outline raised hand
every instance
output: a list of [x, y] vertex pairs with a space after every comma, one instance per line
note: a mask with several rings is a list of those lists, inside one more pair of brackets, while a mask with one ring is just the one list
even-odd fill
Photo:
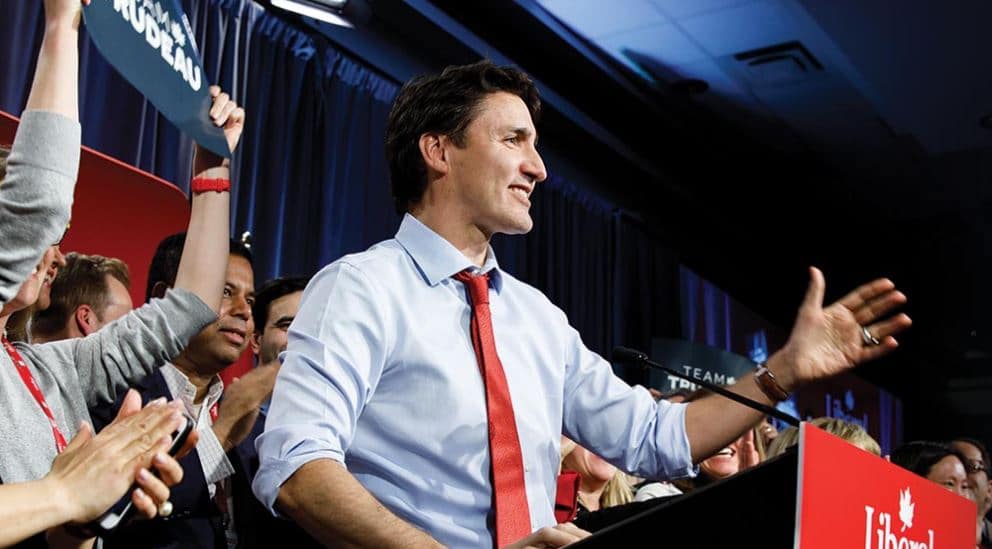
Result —
[[737, 442], [737, 450], [736, 454], [739, 465], [739, 470], [742, 471], [760, 464], [760, 457], [755, 442], [755, 433], [754, 429], [749, 429]]
[[[233, 152], [239, 143], [244, 127], [245, 111], [217, 86], [210, 86], [209, 93], [214, 101], [209, 112], [211, 119], [215, 125], [223, 129], [229, 148]], [[228, 165], [228, 161], [218, 156], [197, 144], [195, 152], [194, 167], [194, 174], [200, 174], [209, 169]]]
[[[786, 363], [791, 365], [791, 370], [775, 373], [783, 387], [790, 391], [799, 385], [834, 375], [861, 363], [881, 357], [899, 346], [894, 336], [911, 326], [911, 320], [905, 313], [886, 318], [888, 314], [906, 302], [906, 296], [897, 290], [893, 282], [887, 279], [878, 279], [861, 286], [826, 308], [822, 306], [826, 284], [819, 269], [810, 267], [811, 280], [790, 337], [783, 350]], [[870, 337], [879, 343], [874, 343], [863, 334], [862, 327], [866, 328]]]
[[262, 403], [271, 396], [279, 366], [274, 366], [257, 367], [232, 383], [225, 390], [216, 421], [213, 426], [214, 432], [226, 451], [241, 443], [250, 433], [257, 419]]

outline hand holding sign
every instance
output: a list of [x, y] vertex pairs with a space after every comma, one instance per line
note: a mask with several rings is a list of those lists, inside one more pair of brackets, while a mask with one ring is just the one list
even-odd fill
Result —
[[[175, 0], [93, 0], [83, 11], [89, 32], [96, 46], [110, 64], [151, 101], [160, 112], [202, 146], [220, 156], [229, 157], [231, 153], [222, 131], [213, 124], [209, 115], [212, 99], [203, 83], [203, 70], [186, 17]], [[45, 0], [52, 3], [67, 4], [67, 0]]]
[[[230, 151], [233, 153], [239, 142], [243, 130], [245, 115], [244, 109], [239, 107], [236, 102], [232, 101], [227, 93], [222, 92], [218, 86], [211, 86], [208, 91], [213, 103], [208, 113], [214, 125], [222, 129]], [[208, 169], [219, 167], [225, 167], [229, 164], [228, 160], [219, 156], [197, 143], [195, 154], [193, 173], [198, 176], [204, 175]]]

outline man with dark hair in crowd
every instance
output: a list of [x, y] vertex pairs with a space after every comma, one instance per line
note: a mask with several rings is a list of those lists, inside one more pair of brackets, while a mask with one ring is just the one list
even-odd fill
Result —
[[967, 458], [965, 463], [968, 479], [975, 497], [978, 513], [978, 541], [982, 547], [992, 547], [992, 524], [985, 517], [992, 508], [992, 481], [989, 476], [990, 466], [990, 458], [984, 444], [974, 438], [961, 437], [951, 441], [951, 446], [958, 450]]
[[122, 260], [96, 255], [88, 255], [72, 252], [65, 256], [66, 264], [59, 272], [51, 286], [51, 302], [48, 308], [42, 311], [35, 311], [31, 324], [31, 338], [34, 343], [42, 343], [86, 336], [128, 313], [134, 307], [129, 293], [130, 283], [128, 267]]
[[[630, 472], [650, 479], [692, 475], [694, 463], [718, 451], [760, 421], [761, 414], [716, 395], [685, 404], [656, 402], [644, 388], [632, 388], [615, 376], [609, 363], [586, 348], [563, 314], [542, 293], [500, 269], [489, 243], [494, 233], [521, 234], [531, 230], [530, 196], [548, 173], [536, 148], [535, 120], [540, 109], [538, 93], [529, 77], [517, 69], [482, 62], [411, 80], [400, 91], [387, 121], [386, 148], [396, 206], [404, 216], [396, 237], [326, 266], [311, 282], [293, 324], [263, 435], [257, 441], [262, 466], [254, 481], [255, 492], [268, 507], [290, 515], [326, 544], [377, 547], [418, 547], [561, 546], [588, 535], [571, 525], [555, 525], [553, 510], [561, 433]], [[869, 283], [825, 309], [823, 274], [811, 268], [811, 282], [789, 342], [755, 374], [744, 377], [729, 390], [770, 405], [807, 382], [833, 375], [895, 349], [894, 335], [909, 326], [909, 317], [880, 318], [906, 300], [887, 279]]]
[[[193, 337], [180, 355], [134, 386], [146, 401], [162, 396], [179, 399], [197, 422], [200, 439], [193, 452], [181, 460], [187, 476], [172, 491], [173, 517], [121, 527], [105, 540], [105, 547], [251, 547], [255, 540], [240, 533], [244, 520], [238, 521], [238, 510], [247, 505], [238, 494], [250, 494], [249, 464], [255, 457], [253, 438], [247, 440], [255, 425], [260, 404], [270, 393], [276, 372], [255, 370], [225, 388], [218, 374], [237, 360], [247, 348], [254, 328], [251, 310], [254, 300], [254, 280], [251, 251], [241, 242], [231, 238], [227, 270], [218, 319]], [[150, 300], [162, 295], [174, 282], [186, 235], [181, 233], [163, 239], [157, 248], [150, 267], [146, 294]], [[113, 409], [98, 414], [105, 419], [112, 417]]]
[[287, 332], [298, 311], [302, 293], [306, 286], [307, 279], [300, 277], [281, 277], [265, 282], [256, 295], [256, 300], [252, 310], [255, 324], [251, 345], [259, 366], [279, 366], [279, 354], [285, 350], [287, 345]]

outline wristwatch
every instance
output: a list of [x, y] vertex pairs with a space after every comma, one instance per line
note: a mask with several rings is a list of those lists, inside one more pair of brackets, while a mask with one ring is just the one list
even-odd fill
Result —
[[754, 378], [758, 386], [767, 397], [776, 402], [786, 401], [789, 397], [789, 394], [778, 382], [773, 373], [769, 370], [765, 364], [759, 364], [756, 372]]

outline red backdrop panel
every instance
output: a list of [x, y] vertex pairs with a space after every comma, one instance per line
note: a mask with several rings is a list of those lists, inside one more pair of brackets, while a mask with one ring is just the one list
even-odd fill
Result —
[[[61, 248], [64, 254], [73, 251], [119, 258], [127, 264], [130, 270], [132, 299], [136, 305], [143, 303], [149, 264], [159, 241], [166, 236], [186, 229], [189, 215], [189, 205], [185, 194], [171, 183], [87, 147], [83, 147], [72, 215], [71, 227]], [[18, 122], [17, 118], [0, 111], [0, 143], [12, 143]]]
[[[76, 188], [70, 229], [61, 247], [64, 254], [73, 251], [89, 254], [98, 254], [123, 260], [129, 266], [131, 281], [131, 296], [137, 306], [144, 302], [149, 266], [157, 244], [165, 237], [186, 229], [190, 210], [188, 199], [181, 190], [169, 182], [87, 147], [82, 147], [79, 177]], [[9, 144], [13, 142], [18, 122], [17, 118], [0, 110], [0, 143]], [[227, 383], [232, 377], [241, 375], [252, 367], [253, 361], [250, 349], [222, 375]]]

